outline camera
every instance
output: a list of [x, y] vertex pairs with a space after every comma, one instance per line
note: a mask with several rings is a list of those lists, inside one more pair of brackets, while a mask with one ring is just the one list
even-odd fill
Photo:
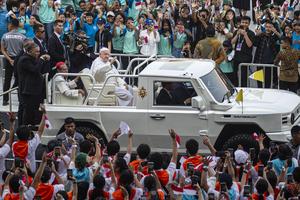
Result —
[[244, 195], [242, 196], [246, 197], [250, 197], [250, 193], [251, 193], [250, 189], [250, 185], [245, 185], [244, 188]]
[[154, 168], [154, 164], [155, 163], [151, 162], [146, 163], [148, 164], [148, 173], [149, 173], [153, 172]]
[[75, 33], [65, 32], [63, 36], [63, 44], [69, 49], [72, 54], [80, 44], [82, 48], [79, 50], [82, 51], [84, 53], [86, 53], [88, 49], [88, 37], [85, 35]]
[[24, 168], [24, 160], [23, 160], [18, 157], [16, 157], [14, 163], [15, 161], [15, 167], [18, 168]]
[[67, 169], [67, 179], [70, 180], [71, 180], [71, 179], [73, 176], [73, 170], [71, 169]]

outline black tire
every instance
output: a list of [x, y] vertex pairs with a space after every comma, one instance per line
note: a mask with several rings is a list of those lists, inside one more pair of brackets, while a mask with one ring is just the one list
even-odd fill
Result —
[[78, 126], [77, 128], [76, 126], [76, 131], [80, 133], [86, 138], [87, 133], [88, 134], [91, 134], [97, 137], [98, 139], [103, 138], [104, 141], [107, 142], [106, 138], [105, 138], [103, 133], [98, 131], [95, 129], [91, 127], [83, 126]]
[[237, 134], [239, 135], [235, 135], [230, 138], [223, 144], [222, 148], [223, 150], [227, 150], [229, 148], [237, 149], [238, 145], [242, 145], [244, 149], [244, 150], [248, 151], [251, 148], [255, 148], [257, 153], [259, 149], [259, 146], [257, 142], [257, 141], [252, 139], [251, 135], [247, 134]]

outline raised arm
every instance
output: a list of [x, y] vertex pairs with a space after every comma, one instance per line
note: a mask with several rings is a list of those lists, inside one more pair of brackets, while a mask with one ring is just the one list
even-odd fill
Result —
[[171, 162], [175, 163], [177, 162], [177, 158], [178, 154], [177, 148], [176, 135], [177, 135], [175, 131], [173, 129], [169, 129], [169, 133], [172, 139], [172, 155]]
[[16, 118], [16, 114], [11, 112], [10, 114], [9, 112], [9, 138], [7, 142], [9, 146], [13, 146], [12, 145], [14, 141], [14, 127]]
[[47, 155], [45, 152], [43, 155], [42, 161], [36, 173], [32, 183], [31, 186], [35, 189], [37, 188], [40, 181], [40, 179], [46, 166], [47, 162]]
[[46, 113], [45, 106], [42, 104], [40, 104], [40, 108], [39, 108], [40, 110], [43, 114], [41, 121], [39, 125], [38, 130], [37, 132], [40, 137], [41, 137], [44, 132], [45, 127], [45, 123]]

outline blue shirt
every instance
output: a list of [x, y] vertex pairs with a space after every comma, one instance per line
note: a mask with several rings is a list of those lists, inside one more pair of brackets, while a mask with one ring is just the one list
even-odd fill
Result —
[[300, 44], [296, 43], [293, 42], [295, 41], [296, 41], [300, 42], [300, 34], [298, 35], [294, 32], [293, 31], [292, 37], [292, 41], [293, 45], [292, 43], [292, 48], [295, 49], [300, 50]]
[[8, 32], [7, 27], [7, 17], [6, 19], [7, 10], [4, 8], [0, 8], [0, 38], [2, 38], [3, 34], [7, 32]]
[[[273, 167], [277, 176], [279, 176], [281, 172], [283, 167], [284, 167], [286, 162], [285, 160], [281, 160], [278, 158], [273, 160], [272, 159]], [[287, 174], [291, 174], [294, 170], [296, 166], [295, 163], [295, 158], [293, 158], [292, 161], [292, 166], [287, 168]]]
[[32, 26], [28, 24], [24, 24], [24, 30], [26, 31], [25, 36], [28, 38], [33, 39], [34, 37], [34, 31]]
[[85, 34], [89, 37], [88, 42], [88, 47], [94, 47], [95, 43], [95, 37], [96, 33], [98, 30], [98, 28], [96, 24], [90, 24], [84, 23], [83, 30], [87, 33]]

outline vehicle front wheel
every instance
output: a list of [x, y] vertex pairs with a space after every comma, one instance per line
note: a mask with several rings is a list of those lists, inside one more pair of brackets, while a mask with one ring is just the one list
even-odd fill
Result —
[[77, 128], [76, 126], [76, 131], [80, 133], [86, 138], [87, 135], [90, 134], [91, 134], [97, 137], [98, 139], [103, 138], [103, 139], [105, 143], [107, 142], [106, 138], [105, 138], [103, 133], [91, 127], [85, 126], [78, 126]]
[[233, 148], [235, 150], [237, 149], [238, 145], [242, 145], [244, 149], [244, 150], [248, 151], [250, 148], [254, 148], [258, 151], [259, 150], [259, 146], [257, 141], [252, 138], [250, 134], [237, 134], [239, 135], [235, 135], [230, 138], [223, 144], [222, 148], [223, 150], [227, 150], [229, 148]]

